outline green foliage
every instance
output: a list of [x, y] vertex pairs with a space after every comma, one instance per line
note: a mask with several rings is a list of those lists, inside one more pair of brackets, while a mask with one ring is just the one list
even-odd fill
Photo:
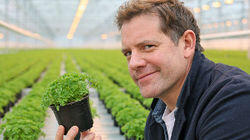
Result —
[[[132, 106], [130, 107], [128, 107], [123, 109], [117, 113], [116, 118], [117, 121], [119, 126], [123, 126], [130, 121], [133, 120], [141, 118], [147, 118], [147, 117], [149, 113], [149, 111], [142, 108], [137, 109], [139, 108], [135, 106], [134, 107]], [[136, 111], [135, 109], [136, 107]]]
[[139, 106], [140, 106], [140, 104], [137, 100], [131, 99], [126, 101], [121, 102], [118, 104], [116, 104], [116, 105], [112, 107], [111, 111], [113, 116], [116, 116], [118, 112], [126, 108], [131, 108], [129, 107], [136, 108]]
[[[47, 57], [47, 59], [43, 59], [39, 62], [41, 63], [34, 64], [26, 71], [23, 73], [18, 75], [17, 74], [15, 78], [8, 81], [6, 81], [1, 85], [0, 86], [0, 112], [4, 113], [3, 112], [3, 108], [11, 102], [13, 103], [17, 100], [16, 95], [21, 92], [22, 89], [26, 87], [31, 86], [38, 77], [40, 76], [41, 72], [45, 69], [47, 64], [49, 63], [50, 57]], [[24, 65], [26, 65], [25, 63]]]
[[124, 102], [122, 101], [127, 101], [132, 98], [128, 97], [130, 96], [123, 94], [125, 95], [121, 95], [117, 94], [118, 95], [109, 96], [105, 99], [106, 105], [107, 108], [111, 108], [115, 106], [119, 103]]
[[144, 105], [149, 108], [151, 106], [153, 99], [154, 98], [146, 98], [145, 100], [144, 98], [143, 105]]
[[[50, 83], [46, 89], [45, 93], [43, 97], [43, 101], [42, 105], [45, 107], [47, 107], [51, 105], [55, 105], [58, 110], [59, 108], [59, 106], [63, 106], [69, 103], [77, 101], [80, 101], [81, 99], [89, 94], [88, 85], [92, 87], [97, 87], [97, 82], [92, 78], [85, 73], [78, 73], [72, 72], [74, 73], [67, 73], [60, 77], [54, 81]], [[91, 84], [88, 84], [87, 79], [90, 83], [91, 81]]]
[[41, 59], [43, 54], [42, 54], [38, 52], [34, 53], [26, 52], [20, 52], [16, 54], [11, 54], [1, 55], [0, 62], [0, 86], [5, 83], [15, 78], [24, 73], [33, 67], [33, 65], [37, 63]]
[[[76, 63], [73, 63], [73, 59], [71, 55], [67, 54], [68, 55], [64, 55], [65, 61], [65, 68], [67, 72], [81, 72], [81, 70], [79, 69], [77, 69], [77, 67]], [[94, 117], [98, 116], [96, 109], [97, 108], [94, 108], [92, 104], [94, 103], [89, 99], [90, 106], [92, 117]]]
[[133, 138], [133, 137], [137, 140], [143, 140], [144, 136], [144, 130], [146, 122], [146, 118], [139, 118], [141, 119], [136, 119], [127, 123], [121, 128], [122, 132], [126, 133], [125, 134], [125, 136], [127, 136], [129, 138]]
[[32, 86], [32, 90], [30, 91], [28, 95], [24, 96], [20, 102], [12, 108], [12, 111], [7, 113], [2, 120], [0, 127], [0, 133], [3, 133], [4, 139], [13, 140], [34, 140], [38, 139], [41, 135], [44, 135], [41, 128], [44, 126], [44, 122], [46, 115], [46, 109], [44, 109], [41, 105], [41, 101], [45, 86], [51, 81], [55, 79], [59, 75], [60, 65], [60, 60], [61, 62], [60, 56], [59, 58], [54, 60], [52, 64], [50, 65], [49, 66], [44, 76], [41, 81]]
[[250, 74], [250, 59], [247, 59], [247, 51], [239, 51], [233, 50], [235, 51], [229, 50], [206, 50], [204, 53], [209, 59], [217, 63], [223, 63], [228, 65], [235, 66], [243, 70], [249, 74]]
[[76, 64], [74, 63], [73, 62], [72, 56], [68, 55], [65, 55], [65, 67], [66, 71], [70, 73], [73, 72], [80, 72], [82, 71], [78, 70]]
[[97, 109], [93, 107], [93, 101], [91, 100], [89, 100], [90, 108], [92, 117], [95, 118], [93, 117], [98, 117], [98, 115], [96, 110]]

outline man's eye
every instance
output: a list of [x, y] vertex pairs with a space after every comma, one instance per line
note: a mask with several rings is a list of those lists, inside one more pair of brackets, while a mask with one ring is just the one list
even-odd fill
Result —
[[126, 56], [126, 57], [131, 55], [133, 53], [129, 51], [127, 52], [126, 53], [125, 51], [124, 56]]
[[155, 46], [153, 45], [145, 45], [144, 47], [145, 49], [149, 49]]

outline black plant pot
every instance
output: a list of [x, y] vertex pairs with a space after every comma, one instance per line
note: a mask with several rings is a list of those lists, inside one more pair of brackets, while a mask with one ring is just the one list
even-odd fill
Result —
[[107, 111], [110, 115], [111, 113], [111, 109], [107, 108]]
[[4, 114], [8, 112], [10, 108], [10, 105], [8, 103], [7, 105], [3, 107], [4, 113]]
[[124, 131], [123, 133], [120, 126], [119, 129], [119, 133], [122, 135], [124, 135]]
[[114, 126], [118, 127], [118, 123], [115, 119], [114, 122]]
[[1, 113], [0, 111], [0, 118], [3, 118], [4, 117], [4, 113]]
[[49, 107], [53, 110], [59, 125], [63, 125], [65, 127], [65, 131], [64, 135], [66, 135], [69, 129], [73, 126], [78, 126], [80, 131], [82, 132], [87, 130], [91, 128], [93, 126], [93, 122], [89, 104], [89, 96], [85, 96], [81, 101], [70, 103], [64, 106], [60, 106], [59, 109], [59, 111], [57, 111], [55, 106], [53, 105]]
[[136, 140], [136, 138], [134, 137], [130, 138], [127, 137], [124, 139], [129, 140]]
[[16, 93], [16, 98], [17, 100], [21, 99], [22, 95], [20, 91], [17, 95]]

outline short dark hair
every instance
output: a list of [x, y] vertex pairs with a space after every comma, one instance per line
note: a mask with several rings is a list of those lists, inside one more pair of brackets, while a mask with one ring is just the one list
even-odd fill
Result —
[[183, 2], [179, 2], [178, 0], [130, 0], [121, 5], [117, 13], [116, 19], [116, 23], [118, 27], [119, 30], [121, 30], [122, 26], [125, 22], [130, 20], [136, 16], [138, 16], [144, 14], [155, 14], [159, 16], [160, 20], [160, 27], [163, 33], [164, 33], [169, 36], [174, 43], [177, 44], [179, 39], [183, 34], [186, 30], [191, 30], [195, 33], [196, 37], [196, 43], [195, 50], [202, 51], [204, 51], [203, 47], [200, 44], [200, 30], [197, 24], [197, 22], [190, 10], [183, 5]]

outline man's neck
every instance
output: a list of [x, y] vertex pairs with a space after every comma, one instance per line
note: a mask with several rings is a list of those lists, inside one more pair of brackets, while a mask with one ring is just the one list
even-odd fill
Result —
[[170, 111], [170, 112], [174, 110], [176, 106], [177, 101], [183, 86], [189, 72], [190, 71], [193, 59], [193, 57], [188, 63], [186, 69], [186, 71], [183, 77], [183, 78], [180, 79], [174, 86], [171, 91], [165, 91], [167, 92], [163, 94], [163, 95], [159, 97], [167, 106]]
[[177, 101], [181, 90], [182, 86], [179, 85], [177, 90], [177, 88], [173, 88], [176, 90], [174, 91], [168, 91], [165, 96], [159, 97], [167, 106], [170, 111], [171, 112], [176, 106]]

